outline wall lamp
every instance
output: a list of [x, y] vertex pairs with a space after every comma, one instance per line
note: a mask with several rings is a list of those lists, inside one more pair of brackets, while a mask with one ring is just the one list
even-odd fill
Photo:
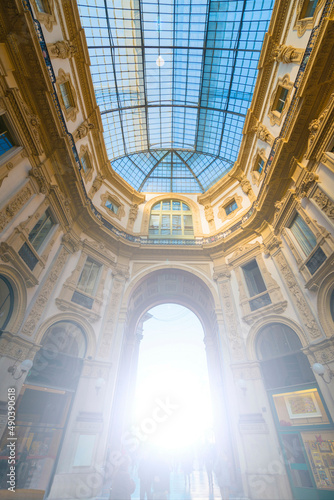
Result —
[[[314, 363], [312, 366], [312, 370], [323, 379], [326, 384], [329, 384], [333, 378], [334, 377], [334, 373], [328, 366], [324, 367], [321, 363]], [[325, 378], [326, 368], [327, 368], [328, 375], [329, 379], [328, 382]]]
[[23, 360], [19, 366], [19, 368], [20, 372], [18, 376], [15, 376], [17, 370], [17, 366], [15, 364], [9, 367], [7, 371], [12, 375], [15, 380], [17, 380], [19, 379], [32, 368], [33, 364], [33, 362], [29, 359], [25, 359], [24, 362]]

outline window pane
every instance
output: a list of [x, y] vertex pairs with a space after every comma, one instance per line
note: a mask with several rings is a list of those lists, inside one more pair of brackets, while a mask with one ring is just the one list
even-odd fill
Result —
[[162, 210], [170, 210], [171, 208], [171, 202], [169, 201], [163, 201], [162, 204]]
[[90, 295], [94, 295], [101, 267], [101, 265], [97, 263], [88, 257], [85, 264], [78, 282], [77, 288], [82, 291]]
[[0, 117], [0, 155], [1, 155], [13, 148], [15, 145], [14, 141], [8, 129], [8, 127], [3, 117], [1, 115]]
[[184, 224], [184, 234], [185, 236], [189, 235], [193, 235], [193, 228], [192, 215], [185, 215], [183, 216]]
[[161, 206], [161, 205], [160, 201], [159, 203], [156, 203], [152, 208], [152, 210], [160, 210]]
[[309, 255], [312, 250], [316, 244], [316, 239], [314, 235], [307, 225], [303, 218], [298, 214], [297, 214], [290, 226], [290, 229], [299, 244], [306, 255]]
[[261, 158], [260, 157], [257, 163], [257, 165], [255, 169], [256, 170], [260, 173], [262, 172], [264, 164], [264, 160]]
[[149, 233], [151, 234], [158, 235], [159, 233], [159, 224], [160, 216], [151, 214], [149, 228]]
[[172, 224], [173, 222], [172, 230], [172, 234], [175, 235], [180, 235], [182, 234], [181, 221], [181, 215], [173, 215], [172, 218]]
[[244, 274], [250, 297], [259, 294], [265, 291], [266, 287], [264, 282], [260, 271], [256, 261], [254, 260], [248, 264], [242, 267]]
[[175, 211], [173, 210], [177, 211], [181, 210], [181, 202], [179, 201], [172, 201], [172, 210]]
[[278, 95], [276, 103], [275, 110], [281, 113], [283, 109], [288, 92], [288, 89], [281, 87], [279, 87], [277, 95]]
[[116, 214], [117, 214], [119, 207], [114, 203], [110, 200], [108, 200], [105, 202], [105, 206], [110, 210]]
[[37, 9], [40, 13], [50, 13], [48, 2], [47, 0], [35, 0]]
[[8, 280], [4, 277], [0, 276], [0, 330], [4, 329], [8, 323], [11, 317], [13, 306], [14, 300], [14, 296], [12, 288]]
[[66, 82], [59, 85], [60, 90], [64, 104], [65, 108], [68, 109], [72, 107], [73, 107], [73, 100], [69, 83], [67, 82]]
[[170, 215], [162, 215], [161, 230], [161, 235], [165, 235], [170, 234]]
[[29, 240], [36, 251], [38, 251], [49, 233], [51, 229], [55, 224], [55, 222], [48, 208], [44, 214], [43, 214], [29, 234]]
[[305, 0], [304, 5], [302, 16], [302, 18], [306, 18], [313, 17], [317, 4], [318, 0]]
[[188, 205], [184, 203], [182, 203], [183, 212], [184, 211], [190, 211], [190, 209]]
[[238, 208], [237, 205], [236, 201], [234, 199], [230, 204], [225, 207], [226, 216], [227, 215], [228, 215]]

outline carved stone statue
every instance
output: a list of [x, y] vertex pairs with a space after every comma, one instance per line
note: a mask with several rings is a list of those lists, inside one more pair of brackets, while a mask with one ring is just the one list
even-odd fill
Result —
[[73, 135], [75, 140], [81, 139], [87, 136], [88, 132], [93, 129], [94, 129], [94, 124], [90, 123], [86, 121], [87, 122], [83, 122], [76, 130]]
[[257, 138], [267, 143], [271, 146], [273, 145], [274, 139], [273, 135], [272, 135], [266, 127], [262, 123], [258, 123], [253, 129], [256, 134]]
[[66, 40], [62, 40], [52, 44], [48, 44], [48, 48], [49, 54], [51, 58], [59, 58], [64, 59], [69, 58], [75, 55], [78, 51], [77, 47], [70, 42]]
[[275, 48], [273, 52], [273, 56], [276, 61], [278, 62], [282, 62], [287, 64], [292, 63], [299, 63], [301, 62], [304, 51], [303, 49], [299, 49], [292, 46], [281, 45], [281, 46]]

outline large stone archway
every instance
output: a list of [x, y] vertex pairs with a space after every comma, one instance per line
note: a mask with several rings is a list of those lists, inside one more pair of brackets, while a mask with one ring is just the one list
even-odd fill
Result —
[[232, 431], [230, 427], [227, 409], [229, 405], [226, 396], [227, 392], [224, 388], [223, 359], [214, 297], [209, 288], [202, 279], [188, 271], [173, 268], [152, 271], [142, 277], [132, 289], [127, 298], [127, 312], [116, 388], [114, 400], [113, 419], [111, 426], [111, 445], [118, 449], [121, 445], [121, 438], [127, 431], [127, 427], [131, 425], [127, 417], [134, 395], [134, 389], [136, 377], [140, 343], [142, 337], [143, 327], [149, 309], [163, 303], [174, 303], [182, 305], [194, 312], [202, 324], [204, 333], [204, 339], [213, 407], [215, 434], [217, 443], [230, 451], [233, 457], [231, 442]]

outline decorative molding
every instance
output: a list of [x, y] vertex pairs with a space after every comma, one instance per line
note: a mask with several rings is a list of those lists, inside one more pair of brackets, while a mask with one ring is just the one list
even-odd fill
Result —
[[214, 218], [214, 214], [213, 209], [210, 203], [209, 203], [204, 206], [204, 211], [205, 217], [209, 225], [209, 228], [210, 232], [214, 232], [216, 229]]
[[69, 255], [68, 250], [62, 246], [55, 262], [49, 272], [46, 280], [41, 288], [34, 304], [21, 330], [21, 333], [28, 336], [32, 336], [35, 331], [40, 319], [48, 304], [52, 293], [56, 285], [58, 279], [65, 265]]
[[285, 45], [280, 45], [275, 47], [272, 54], [274, 58], [277, 62], [281, 62], [287, 64], [293, 63], [300, 64], [302, 60], [305, 50], [303, 49], [294, 47], [290, 45], [289, 46]]
[[127, 275], [127, 271], [125, 274], [116, 274], [113, 279], [111, 295], [110, 302], [106, 309], [108, 313], [104, 329], [101, 335], [101, 341], [98, 352], [98, 357], [103, 358], [109, 358], [110, 349], [115, 329], [119, 323], [118, 313], [119, 311], [121, 300], [128, 274]]
[[139, 207], [137, 203], [133, 203], [130, 207], [128, 222], [127, 226], [127, 230], [133, 231], [133, 227], [138, 215]]
[[325, 215], [333, 222], [334, 222], [334, 203], [325, 193], [318, 185], [314, 193], [311, 198], [311, 199], [315, 201], [315, 202]]
[[333, 136], [333, 127], [334, 97], [334, 93], [332, 93], [329, 98], [328, 102], [318, 117], [318, 118], [311, 121], [308, 127], [310, 133], [308, 141], [308, 147], [305, 156], [307, 159], [314, 158], [320, 160], [325, 148], [327, 147]]
[[18, 213], [26, 204], [35, 193], [35, 192], [30, 183], [28, 183], [17, 193], [11, 199], [9, 203], [0, 210], [0, 231], [3, 231], [4, 229]]
[[326, 0], [318, 0], [313, 17], [309, 18], [301, 18], [304, 3], [308, 0], [298, 0], [296, 18], [295, 23], [293, 29], [298, 31], [297, 32], [298, 37], [302, 37], [306, 31], [312, 29], [314, 26], [317, 16], [325, 1]]
[[104, 178], [105, 177], [99, 174], [98, 173], [94, 180], [88, 194], [88, 195], [91, 199], [101, 187], [103, 183]]
[[290, 298], [295, 307], [306, 330], [312, 339], [318, 338], [322, 336], [321, 332], [310, 308], [285, 257], [281, 248], [273, 255], [280, 272], [280, 274], [284, 281], [290, 294]]
[[256, 202], [256, 197], [249, 181], [244, 175], [240, 183], [242, 190], [249, 198], [251, 203], [253, 203], [255, 200]]
[[255, 132], [257, 138], [264, 142], [265, 142], [271, 146], [273, 146], [274, 141], [274, 137], [269, 131], [265, 125], [260, 122], [256, 122], [258, 123], [253, 127], [253, 131]]
[[42, 24], [44, 25], [47, 31], [52, 32], [54, 25], [58, 23], [56, 19], [55, 14], [54, 0], [47, 0], [48, 2], [49, 9], [49, 13], [43, 13], [38, 11], [35, 0], [30, 0], [33, 2], [36, 19]]
[[[276, 85], [272, 93], [270, 98], [268, 114], [270, 121], [271, 125], [280, 125], [282, 121], [283, 117], [287, 112], [290, 105], [291, 98], [293, 87], [293, 83], [290, 79], [290, 74], [286, 74], [282, 77], [278, 78]], [[273, 109], [277, 97], [277, 93], [280, 87], [289, 90], [285, 100], [283, 108], [281, 112], [279, 112]]]
[[56, 42], [47, 44], [48, 51], [51, 59], [54, 58], [58, 58], [65, 59], [73, 57], [78, 52], [78, 48], [71, 42], [67, 40], [63, 40]]
[[234, 360], [239, 360], [244, 358], [244, 344], [243, 344], [241, 328], [234, 302], [233, 294], [230, 282], [230, 273], [226, 265], [216, 269], [213, 278], [217, 282], [220, 293], [224, 318], [226, 326], [226, 332], [231, 353]]

